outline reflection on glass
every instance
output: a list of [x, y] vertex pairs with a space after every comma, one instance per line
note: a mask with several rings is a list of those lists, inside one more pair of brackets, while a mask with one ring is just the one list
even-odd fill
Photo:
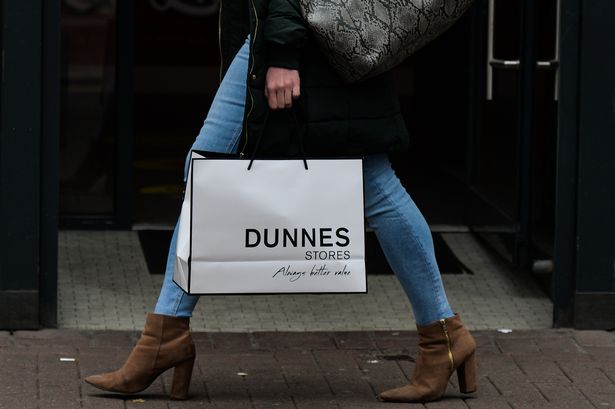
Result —
[[220, 65], [218, 43], [218, 0], [149, 0], [135, 2], [135, 63], [134, 110], [133, 181], [135, 190], [134, 203], [134, 225], [144, 228], [176, 225], [182, 198], [184, 160], [202, 125], [218, 86]]
[[62, 0], [62, 35], [63, 47], [62, 108], [60, 210], [63, 216], [82, 214], [111, 214], [113, 210], [113, 199], [115, 144], [115, 112], [114, 89], [115, 57], [114, 45], [116, 18], [115, 0]]

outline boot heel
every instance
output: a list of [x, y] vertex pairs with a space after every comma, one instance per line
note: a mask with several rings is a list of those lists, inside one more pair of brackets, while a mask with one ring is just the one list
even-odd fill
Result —
[[471, 393], [477, 391], [476, 376], [476, 372], [477, 368], [475, 351], [467, 357], [465, 361], [461, 363], [457, 369], [457, 374], [460, 392], [465, 393]]
[[170, 398], [176, 400], [183, 400], [187, 399], [193, 368], [195, 358], [193, 357], [189, 359], [178, 364], [174, 369], [172, 384], [172, 388]]

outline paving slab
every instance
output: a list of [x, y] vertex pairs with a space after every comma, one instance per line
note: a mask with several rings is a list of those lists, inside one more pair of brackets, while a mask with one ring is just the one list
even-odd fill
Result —
[[[59, 330], [0, 332], [0, 396], [0, 409], [97, 408], [103, 409], [150, 408], [178, 409], [183, 408], [283, 409], [408, 408], [494, 409], [603, 408], [615, 407], [615, 361], [601, 359], [615, 353], [615, 343], [608, 342], [613, 334], [605, 331], [545, 330], [514, 331], [508, 334], [485, 330], [472, 332], [480, 342], [477, 353], [479, 366], [478, 392], [467, 395], [459, 393], [457, 379], [453, 374], [442, 401], [421, 404], [391, 404], [377, 401], [376, 396], [379, 391], [406, 384], [414, 368], [417, 334], [412, 331], [379, 332], [361, 331], [277, 332], [222, 333], [194, 332], [198, 354], [191, 386], [191, 400], [181, 402], [168, 400], [172, 373], [167, 371], [142, 393], [131, 395], [105, 393], [82, 382], [83, 376], [117, 368], [124, 362], [138, 336], [134, 331]], [[560, 345], [565, 352], [554, 354], [553, 345]], [[587, 348], [600, 348], [600, 354]], [[403, 345], [406, 353], [397, 352]]]

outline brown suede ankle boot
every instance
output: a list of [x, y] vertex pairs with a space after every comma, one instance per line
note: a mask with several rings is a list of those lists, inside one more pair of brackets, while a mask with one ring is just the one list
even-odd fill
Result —
[[145, 327], [137, 343], [123, 366], [118, 370], [114, 372], [88, 376], [84, 379], [89, 384], [106, 391], [122, 393], [136, 393], [145, 389], [163, 372], [174, 366], [174, 371], [172, 384], [171, 399], [183, 399], [187, 398], [195, 357], [195, 347], [189, 331], [189, 318], [174, 317], [150, 313], [147, 317]]
[[383, 392], [378, 396], [381, 401], [403, 402], [426, 402], [439, 399], [445, 391], [450, 377], [456, 369], [461, 393], [470, 393], [476, 391], [476, 344], [473, 337], [461, 322], [459, 314], [424, 326], [417, 326], [419, 337], [419, 351], [414, 372], [408, 385]]

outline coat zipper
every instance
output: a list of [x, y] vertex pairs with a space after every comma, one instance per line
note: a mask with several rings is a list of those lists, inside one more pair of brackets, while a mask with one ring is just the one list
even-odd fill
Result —
[[[246, 116], [245, 123], [245, 139], [244, 144], [240, 152], [239, 157], [242, 158], [244, 157], [244, 152], [247, 146], [249, 133], [247, 124], [254, 107], [254, 100], [249, 83], [247, 88], [250, 99], [250, 108]], [[258, 32], [258, 28], [259, 22], [257, 11], [255, 5], [254, 0], [250, 0], [254, 14], [255, 22], [255, 28], [254, 33], [251, 39], [250, 50], [252, 52], [254, 43], [255, 43]], [[254, 60], [254, 56], [251, 54], [250, 56], [252, 60], [248, 75], [248, 80], [253, 79]]]
[[446, 324], [445, 319], [440, 319], [439, 321], [441, 325], [447, 341], [448, 353], [449, 360], [451, 365], [451, 369], [454, 369], [454, 361], [452, 352], [450, 336], [449, 335]]

